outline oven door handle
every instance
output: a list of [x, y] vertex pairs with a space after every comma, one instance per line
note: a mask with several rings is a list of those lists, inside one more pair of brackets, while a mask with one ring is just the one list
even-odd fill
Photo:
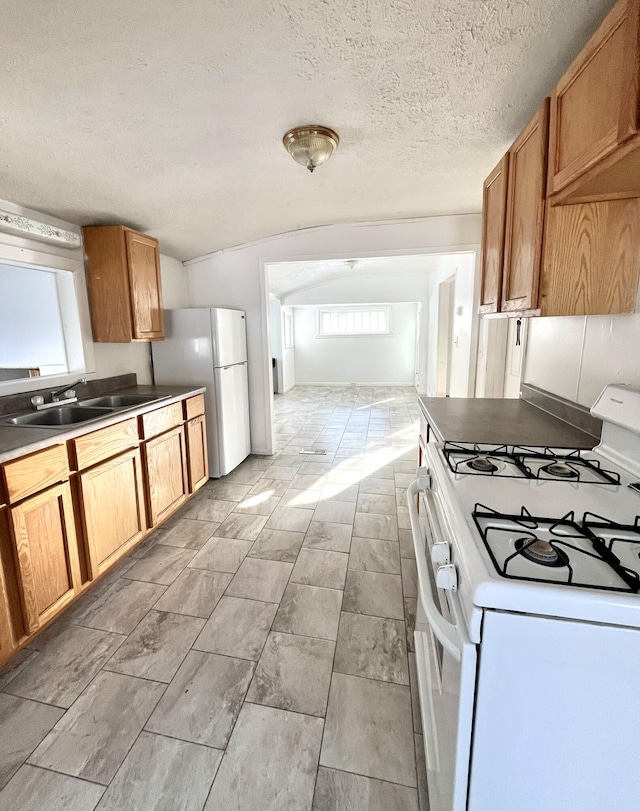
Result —
[[457, 627], [446, 619], [440, 612], [433, 595], [429, 574], [426, 567], [428, 564], [424, 550], [421, 546], [421, 532], [416, 502], [418, 494], [429, 491], [424, 479], [416, 479], [409, 487], [407, 491], [407, 498], [411, 527], [416, 555], [416, 562], [420, 592], [420, 596], [426, 617], [435, 636], [447, 651], [456, 661], [461, 662], [463, 644]]

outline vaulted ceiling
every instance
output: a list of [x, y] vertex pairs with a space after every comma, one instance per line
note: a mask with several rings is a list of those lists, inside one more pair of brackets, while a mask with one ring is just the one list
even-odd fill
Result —
[[393, 276], [408, 274], [425, 274], [438, 268], [443, 258], [439, 255], [410, 255], [406, 256], [373, 257], [345, 260], [322, 260], [271, 263], [267, 264], [269, 292], [280, 299], [294, 292], [330, 282], [349, 278], [363, 280], [377, 276]]
[[[611, 0], [285, 0], [18, 0], [0, 0], [0, 197], [80, 224], [121, 222], [158, 236], [162, 252], [184, 259], [281, 232], [328, 223], [389, 219], [480, 210], [482, 180], [613, 4]], [[311, 175], [288, 156], [280, 141], [286, 129], [307, 122], [333, 127], [341, 137], [340, 149], [329, 163]]]

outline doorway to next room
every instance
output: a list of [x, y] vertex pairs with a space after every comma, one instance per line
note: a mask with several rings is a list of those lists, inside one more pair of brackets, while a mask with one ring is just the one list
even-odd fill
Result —
[[266, 274], [269, 297], [269, 332], [272, 360], [272, 386], [274, 394], [284, 394], [297, 386], [412, 386], [420, 395], [472, 397], [475, 380], [474, 252], [457, 253], [276, 262], [266, 263]]

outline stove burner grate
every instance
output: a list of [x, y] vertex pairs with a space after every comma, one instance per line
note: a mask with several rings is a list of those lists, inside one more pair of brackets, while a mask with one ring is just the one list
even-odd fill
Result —
[[[533, 517], [524, 506], [519, 514], [506, 514], [477, 503], [471, 515], [497, 572], [503, 577], [534, 582], [545, 582], [600, 590], [621, 591], [625, 588], [575, 582], [569, 554], [584, 555], [605, 563], [614, 571], [630, 592], [640, 593], [640, 574], [625, 567], [613, 550], [617, 541], [624, 539], [614, 537], [607, 543], [597, 534], [597, 530], [637, 533], [640, 550], [640, 517], [636, 518], [635, 524], [629, 526], [617, 524], [590, 513], [585, 513], [582, 522], [578, 524], [572, 511], [559, 519]], [[561, 580], [512, 574], [510, 570], [510, 562], [523, 557], [534, 563], [558, 569], [562, 567], [566, 570], [566, 580]], [[515, 551], [499, 563], [493, 551], [489, 536], [495, 537], [495, 533], [513, 535], [515, 530], [521, 536], [514, 541]], [[592, 551], [576, 544], [578, 540], [590, 542]], [[549, 540], [539, 537], [543, 532], [553, 537]]]
[[580, 450], [558, 453], [547, 447], [531, 448], [507, 445], [485, 445], [477, 443], [460, 443], [445, 441], [442, 452], [453, 474], [492, 475], [497, 477], [537, 479], [547, 481], [558, 481], [612, 485], [620, 485], [620, 475], [612, 471], [605, 470], [599, 460], [587, 458]]

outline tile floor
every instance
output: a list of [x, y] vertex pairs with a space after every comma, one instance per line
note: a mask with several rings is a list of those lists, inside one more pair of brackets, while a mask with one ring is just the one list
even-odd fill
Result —
[[[414, 389], [361, 387], [299, 387], [276, 399], [277, 453], [272, 457], [251, 457], [223, 480], [211, 480], [197, 496], [0, 672], [0, 811], [233, 811], [425, 811], [428, 805], [411, 628], [416, 606], [416, 573], [404, 493], [416, 466], [417, 404]], [[300, 449], [327, 451], [321, 456], [300, 455]]]

